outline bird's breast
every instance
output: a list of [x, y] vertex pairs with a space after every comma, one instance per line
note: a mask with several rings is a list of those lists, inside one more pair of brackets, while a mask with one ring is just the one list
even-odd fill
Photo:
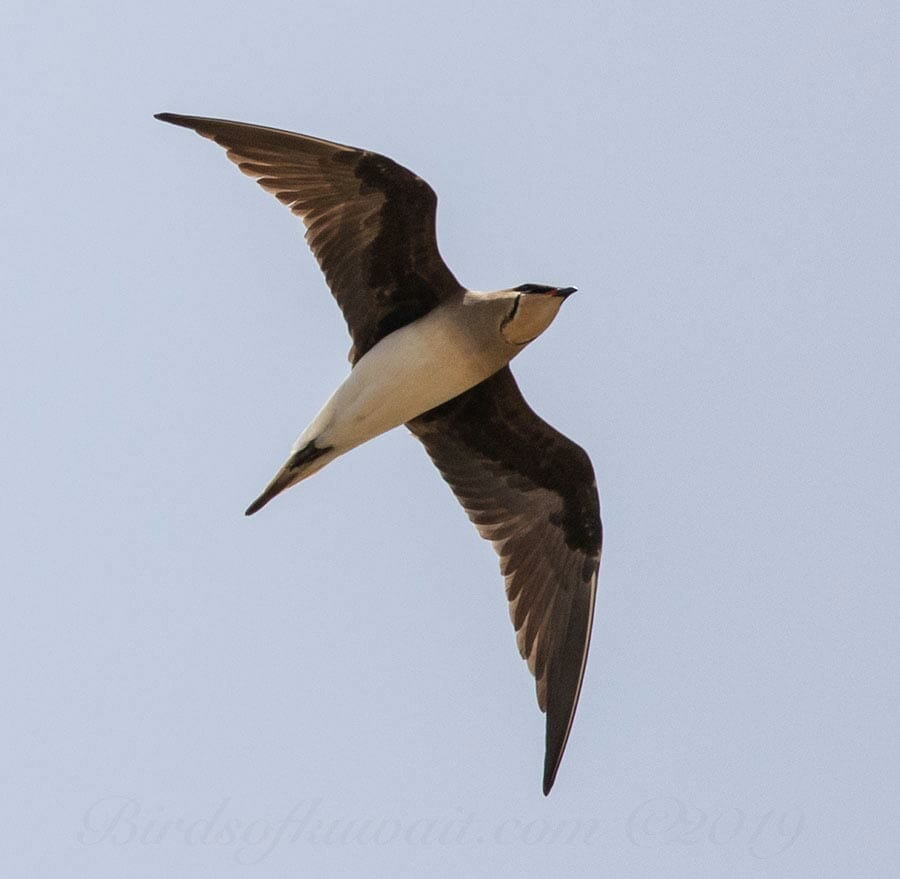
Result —
[[496, 333], [480, 332], [465, 322], [454, 319], [454, 315], [437, 309], [417, 321], [390, 334], [371, 349], [356, 363], [348, 377], [335, 392], [303, 437], [316, 438], [317, 444], [333, 446], [342, 452], [406, 422], [460, 394], [482, 381], [501, 368], [509, 361], [513, 352]]

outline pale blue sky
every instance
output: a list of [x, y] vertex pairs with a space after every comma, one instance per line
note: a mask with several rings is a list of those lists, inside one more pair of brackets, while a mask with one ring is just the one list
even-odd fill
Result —
[[[747, 877], [896, 876], [897, 583], [898, 77], [895, 3], [260, 3], [6, 3], [0, 29], [3, 293], [3, 635], [2, 875], [54, 877], [408, 876]], [[347, 333], [294, 217], [240, 174], [212, 144], [151, 119], [159, 111], [220, 116], [293, 129], [385, 152], [427, 178], [438, 192], [440, 248], [461, 282], [483, 290], [531, 281], [578, 286], [554, 326], [513, 365], [531, 405], [592, 454], [607, 530], [591, 656], [575, 730], [551, 798], [540, 796], [544, 721], [515, 645], [496, 562], [414, 440], [401, 429], [349, 454], [248, 521], [242, 515], [346, 369]]]

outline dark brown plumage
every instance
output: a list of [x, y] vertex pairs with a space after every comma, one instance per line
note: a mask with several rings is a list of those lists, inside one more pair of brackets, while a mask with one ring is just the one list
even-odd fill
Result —
[[435, 228], [437, 197], [428, 183], [383, 155], [291, 132], [231, 121], [162, 113], [156, 119], [189, 128], [227, 148], [227, 157], [303, 220], [307, 228], [306, 238], [346, 319], [354, 343], [353, 363], [391, 332], [419, 318], [461, 288], [438, 252]]
[[419, 438], [481, 535], [492, 542], [498, 553], [520, 651], [535, 676], [539, 707], [547, 713], [546, 744], [543, 789], [548, 793], [554, 781], [569, 734], [581, 686], [588, 649], [602, 537], [598, 496], [592, 466], [585, 452], [537, 416], [523, 398], [508, 366], [472, 389], [410, 422], [408, 428]]

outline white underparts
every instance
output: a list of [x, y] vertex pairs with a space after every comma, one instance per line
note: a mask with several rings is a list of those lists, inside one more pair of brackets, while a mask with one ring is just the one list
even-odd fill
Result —
[[278, 492], [310, 476], [347, 451], [430, 410], [468, 390], [501, 369], [532, 339], [551, 323], [561, 300], [537, 295], [522, 296], [512, 290], [485, 293], [467, 290], [464, 296], [441, 305], [418, 320], [389, 334], [366, 352], [293, 445], [292, 456], [312, 443], [325, 452], [298, 466], [289, 459], [269, 485]]
[[363, 356], [293, 446], [293, 452], [302, 449], [312, 440], [320, 448], [333, 448], [335, 453], [329, 460], [389, 430], [458, 395], [488, 377], [506, 364], [514, 353], [493, 331], [497, 343], [489, 345], [438, 309], [413, 324], [391, 333]]

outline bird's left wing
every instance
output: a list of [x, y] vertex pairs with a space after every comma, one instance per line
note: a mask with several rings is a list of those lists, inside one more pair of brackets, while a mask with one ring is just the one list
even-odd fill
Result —
[[500, 558], [512, 622], [516, 631], [519, 650], [536, 679], [538, 704], [547, 716], [543, 792], [548, 793], [554, 781], [572, 725], [588, 653], [602, 537], [598, 495], [592, 466], [586, 452], [538, 417], [525, 402], [508, 366], [473, 388], [407, 424], [422, 444], [481, 534], [492, 542]]
[[226, 148], [228, 158], [299, 216], [307, 227], [306, 238], [347, 321], [353, 342], [352, 361], [357, 360], [386, 335], [420, 317], [462, 288], [438, 252], [435, 227], [437, 196], [425, 180], [385, 156], [301, 134], [234, 121], [161, 113], [155, 118], [193, 130]]

